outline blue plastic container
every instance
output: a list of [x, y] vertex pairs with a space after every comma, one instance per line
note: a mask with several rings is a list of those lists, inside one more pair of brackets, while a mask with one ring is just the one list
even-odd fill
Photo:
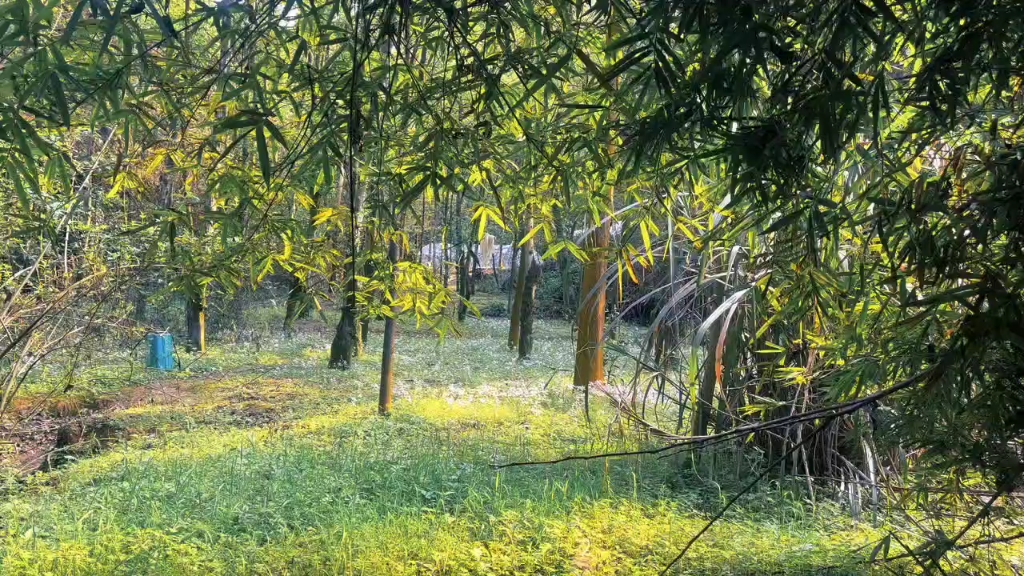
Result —
[[151, 334], [147, 336], [149, 351], [147, 363], [147, 367], [165, 371], [170, 371], [174, 369], [174, 350], [172, 336], [163, 332], [162, 334]]

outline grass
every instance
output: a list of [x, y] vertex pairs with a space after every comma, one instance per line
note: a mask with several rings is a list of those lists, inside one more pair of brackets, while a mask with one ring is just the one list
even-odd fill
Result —
[[[326, 334], [310, 329], [291, 339], [265, 337], [259, 346], [216, 344], [184, 373], [143, 376], [132, 391], [109, 386], [96, 394], [112, 398], [106, 412], [124, 433], [119, 443], [54, 472], [34, 475], [0, 503], [0, 556], [5, 574], [656, 574], [729, 495], [729, 490], [698, 475], [689, 460], [634, 458], [495, 470], [495, 463], [637, 447], [637, 437], [621, 429], [603, 403], [596, 402], [592, 424], [587, 425], [568, 373], [556, 370], [571, 365], [572, 348], [568, 324], [540, 321], [534, 361], [518, 365], [504, 346], [504, 320], [469, 320], [462, 334], [439, 343], [433, 335], [404, 326], [399, 340], [395, 413], [387, 420], [374, 415], [380, 335], [373, 333], [365, 356], [348, 372], [326, 371]], [[821, 504], [816, 514], [800, 493], [773, 483], [749, 495], [693, 547], [678, 567], [678, 574], [812, 574], [828, 566], [833, 574], [862, 574], [850, 552], [879, 538], [875, 531]], [[281, 311], [263, 310], [267, 326]], [[120, 374], [124, 367], [106, 366], [107, 374]]]

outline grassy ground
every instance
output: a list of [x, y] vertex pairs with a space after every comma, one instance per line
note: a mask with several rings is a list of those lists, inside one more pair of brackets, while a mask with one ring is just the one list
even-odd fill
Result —
[[[364, 357], [348, 372], [326, 371], [327, 333], [311, 324], [293, 339], [264, 336], [257, 344], [212, 344], [209, 354], [187, 365], [188, 371], [163, 376], [128, 370], [117, 355], [106, 357], [106, 377], [93, 380], [87, 405], [116, 431], [117, 440], [60, 468], [21, 480], [0, 503], [0, 558], [7, 574], [656, 574], [729, 495], [736, 482], [701, 475], [690, 460], [634, 458], [495, 470], [492, 464], [636, 447], [634, 436], [621, 428], [605, 405], [597, 400], [591, 425], [586, 424], [568, 373], [555, 370], [571, 366], [572, 345], [568, 324], [540, 321], [534, 360], [519, 366], [504, 345], [506, 321], [471, 319], [462, 333], [440, 343], [431, 334], [404, 327], [398, 342], [396, 411], [389, 420], [375, 416], [380, 335], [374, 331]], [[766, 482], [698, 542], [678, 565], [682, 574], [761, 574], [862, 573], [850, 552], [878, 538], [874, 531], [821, 504], [816, 514], [799, 492]], [[278, 326], [280, 311], [262, 311], [267, 326]], [[124, 387], [126, 370], [134, 385]]]

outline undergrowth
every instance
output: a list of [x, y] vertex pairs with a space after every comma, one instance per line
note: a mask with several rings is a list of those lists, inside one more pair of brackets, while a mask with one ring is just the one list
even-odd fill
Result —
[[[739, 486], [740, 476], [708, 479], [692, 458], [621, 458], [494, 470], [495, 464], [641, 447], [643, 440], [617, 422], [608, 407], [597, 401], [589, 425], [564, 367], [571, 366], [571, 337], [565, 323], [539, 322], [535, 359], [519, 365], [503, 347], [503, 320], [470, 320], [462, 332], [439, 343], [435, 335], [405, 325], [400, 336], [396, 412], [389, 420], [374, 415], [379, 338], [375, 331], [364, 356], [349, 372], [326, 371], [325, 340], [314, 324], [292, 339], [266, 337], [259, 344], [213, 344], [207, 356], [186, 360], [187, 371], [165, 375], [143, 374], [126, 389], [107, 384], [93, 393], [124, 401], [109, 403], [108, 414], [127, 434], [102, 453], [20, 481], [0, 506], [3, 573], [10, 574], [656, 574]], [[784, 484], [767, 483], [750, 494], [692, 548], [677, 568], [681, 574], [867, 574], [861, 563], [880, 533], [848, 518], [825, 502], [811, 505], [801, 492]], [[125, 358], [113, 354], [109, 365], [91, 369], [117, 375]]]

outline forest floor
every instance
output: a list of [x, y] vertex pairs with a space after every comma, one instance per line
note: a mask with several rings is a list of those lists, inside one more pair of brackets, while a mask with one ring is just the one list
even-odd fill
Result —
[[[687, 457], [607, 459], [495, 470], [495, 464], [638, 447], [636, 436], [617, 422], [607, 401], [595, 397], [589, 426], [584, 418], [582, 399], [571, 387], [572, 339], [567, 322], [538, 321], [534, 359], [519, 365], [505, 346], [506, 319], [469, 319], [461, 333], [440, 341], [432, 332], [403, 325], [399, 336], [394, 414], [388, 420], [375, 415], [381, 341], [379, 325], [375, 325], [363, 357], [347, 372], [325, 369], [330, 329], [309, 320], [293, 338], [271, 337], [282, 311], [262, 310], [265, 333], [241, 344], [213, 341], [204, 357], [184, 357], [186, 371], [163, 374], [144, 371], [116, 353], [92, 361], [75, 390], [57, 400], [29, 395], [22, 399], [22, 410], [42, 406], [6, 456], [7, 469], [44, 469], [31, 475], [8, 475], [0, 505], [0, 560], [6, 574], [657, 574], [741, 485], [749, 471], [738, 463], [720, 475]], [[689, 550], [672, 574], [859, 574], [881, 532], [820, 501], [814, 506], [798, 487], [768, 481], [748, 495]], [[58, 454], [47, 452], [54, 434], [77, 437]]]

